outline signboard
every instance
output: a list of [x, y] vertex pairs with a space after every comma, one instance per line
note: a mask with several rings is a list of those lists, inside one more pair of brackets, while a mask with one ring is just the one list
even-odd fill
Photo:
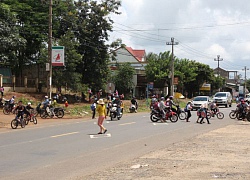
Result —
[[53, 46], [52, 49], [52, 66], [64, 66], [64, 46]]
[[204, 83], [200, 89], [200, 91], [210, 91], [211, 89], [211, 84], [208, 84]]
[[50, 63], [46, 63], [46, 71], [50, 71]]
[[243, 95], [244, 93], [244, 86], [239, 86], [239, 95]]
[[153, 90], [154, 86], [154, 83], [152, 82], [151, 81], [148, 85], [148, 89], [151, 90]]

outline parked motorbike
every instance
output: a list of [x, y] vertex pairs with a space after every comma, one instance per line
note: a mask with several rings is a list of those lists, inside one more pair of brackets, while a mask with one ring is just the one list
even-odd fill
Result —
[[5, 101], [4, 107], [3, 108], [3, 112], [5, 115], [9, 115], [11, 113], [15, 114], [16, 112], [12, 110], [15, 108], [15, 104], [12, 106], [11, 107], [9, 101]]
[[120, 120], [122, 116], [122, 112], [121, 112], [119, 117], [118, 115], [118, 111], [117, 104], [113, 104], [110, 110], [110, 115], [111, 121], [116, 118], [119, 120]]
[[[177, 113], [171, 110], [167, 111], [164, 119], [162, 120], [169, 120], [174, 123], [178, 121], [178, 117]], [[151, 113], [150, 118], [152, 122], [157, 122], [161, 120], [162, 119], [162, 115], [161, 115], [160, 111], [153, 109], [152, 109]]]
[[129, 109], [130, 113], [132, 113], [137, 112], [136, 107], [136, 105], [132, 104], [131, 104]]
[[59, 107], [58, 108], [54, 108], [53, 112], [52, 112], [49, 110], [44, 110], [41, 115], [41, 119], [42, 118], [44, 119], [48, 117], [53, 118], [54, 115], [59, 118], [62, 118], [64, 115], [64, 109]]

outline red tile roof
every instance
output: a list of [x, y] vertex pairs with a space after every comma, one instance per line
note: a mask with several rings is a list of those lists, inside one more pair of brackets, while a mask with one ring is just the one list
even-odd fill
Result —
[[140, 62], [142, 62], [144, 57], [145, 57], [146, 52], [144, 51], [146, 50], [134, 50], [130, 47], [126, 47], [127, 50]]

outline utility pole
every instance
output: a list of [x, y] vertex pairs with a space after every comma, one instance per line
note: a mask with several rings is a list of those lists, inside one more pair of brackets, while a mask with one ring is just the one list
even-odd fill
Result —
[[217, 60], [216, 58], [213, 60], [218, 62], [217, 72], [218, 76], [220, 76], [219, 67], [219, 62], [224, 60], [221, 58], [220, 60], [220, 55], [217, 55]]
[[171, 42], [167, 42], [166, 45], [170, 45], [172, 46], [172, 50], [171, 63], [171, 82], [170, 80], [171, 84], [170, 82], [171, 86], [170, 95], [173, 96], [174, 96], [174, 45], [178, 45], [180, 43], [176, 42], [175, 41], [173, 37], [171, 38]]
[[50, 64], [49, 71], [49, 98], [52, 99], [52, 7], [53, 3], [52, 0], [49, 0], [49, 26], [48, 41], [48, 63]]
[[245, 76], [244, 85], [244, 89], [243, 91], [244, 95], [244, 99], [246, 95], [246, 71], [249, 70], [245, 65], [244, 69], [241, 70], [245, 71]]

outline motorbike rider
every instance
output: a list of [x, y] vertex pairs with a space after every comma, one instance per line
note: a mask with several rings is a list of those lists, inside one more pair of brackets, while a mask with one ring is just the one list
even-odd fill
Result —
[[18, 104], [14, 109], [14, 111], [17, 111], [16, 119], [19, 121], [19, 117], [21, 117], [21, 123], [23, 120], [23, 115], [25, 111], [25, 107], [22, 103], [22, 101], [19, 101]]
[[131, 99], [131, 104], [134, 105], [135, 105], [135, 112], [137, 112], [138, 107], [138, 103], [136, 99], [137, 98], [133, 96], [132, 101]]
[[161, 97], [161, 100], [159, 104], [159, 109], [162, 116], [162, 120], [160, 121], [165, 122], [166, 122], [165, 115], [166, 117], [166, 114], [165, 109], [170, 107], [166, 106], [164, 100], [166, 99], [163, 97]]
[[113, 99], [112, 105], [112, 107], [114, 103], [115, 104], [117, 105], [117, 116], [120, 117], [121, 111], [121, 103], [120, 99], [118, 95], [116, 95], [114, 101]]
[[245, 103], [244, 99], [241, 99], [239, 104], [237, 106], [239, 109], [239, 111], [242, 115], [242, 119], [245, 120], [246, 114], [246, 109], [248, 105], [249, 104]]
[[176, 105], [173, 100], [173, 96], [170, 96], [169, 99], [170, 99], [169, 104], [171, 110], [175, 112], [178, 111], [174, 108], [173, 107], [173, 106], [177, 106]]
[[214, 101], [210, 104], [210, 109], [212, 112], [213, 113], [212, 115], [213, 117], [215, 113], [216, 114], [218, 111], [218, 107]]
[[155, 103], [156, 101], [157, 103], [157, 99], [155, 95], [153, 95], [151, 101], [150, 109], [151, 107], [152, 109]]
[[11, 109], [12, 110], [14, 106], [15, 102], [15, 96], [13, 96], [9, 101], [9, 105]]

